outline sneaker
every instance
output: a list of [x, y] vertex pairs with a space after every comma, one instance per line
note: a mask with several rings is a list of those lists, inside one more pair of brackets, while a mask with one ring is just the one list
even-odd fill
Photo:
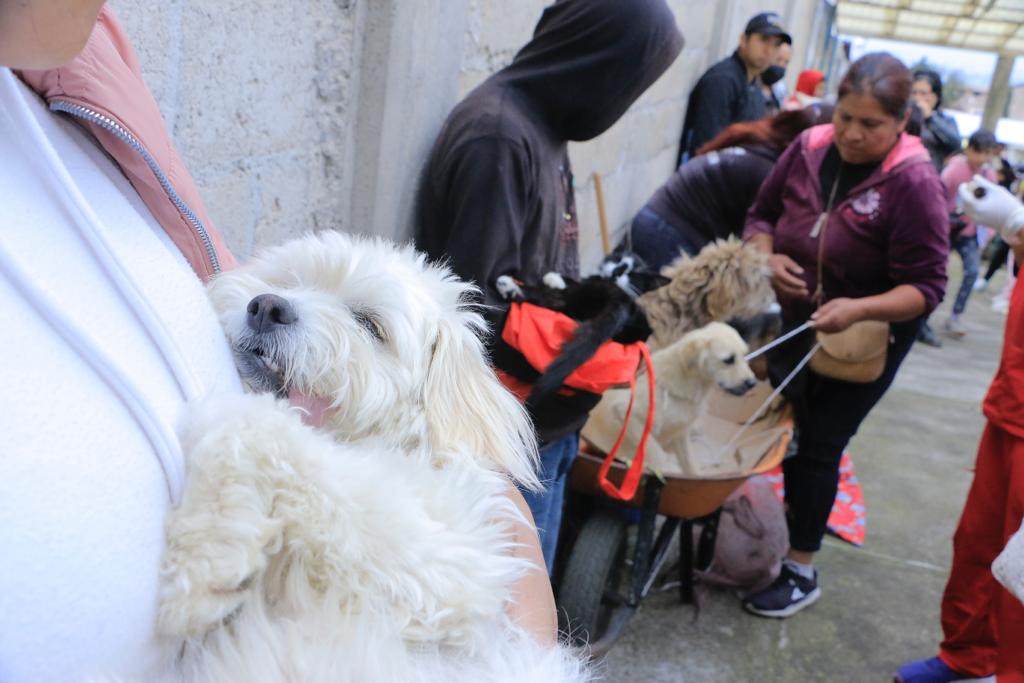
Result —
[[989, 282], [983, 277], [979, 276], [975, 281], [973, 285], [973, 291], [984, 291], [987, 289]]
[[973, 678], [966, 674], [959, 673], [948, 666], [936, 655], [935, 657], [927, 659], [908, 662], [901, 667], [894, 676], [894, 683], [946, 683], [974, 681], [980, 682], [994, 680], [994, 677], [980, 678]]
[[966, 327], [962, 323], [959, 318], [951, 317], [944, 322], [943, 328], [946, 334], [955, 338], [963, 338], [967, 333]]
[[917, 341], [932, 347], [940, 348], [943, 345], [941, 341], [929, 325], [926, 323], [921, 327], [917, 337]]
[[818, 574], [815, 569], [814, 578], [806, 578], [796, 572], [783, 562], [780, 574], [770, 586], [763, 590], [747, 597], [742, 604], [747, 611], [760, 616], [775, 618], [786, 618], [809, 606], [819, 599], [821, 592], [817, 584]]
[[1007, 314], [1009, 309], [1009, 302], [1008, 298], [1001, 296], [996, 296], [992, 298], [991, 306], [992, 310], [998, 313]]

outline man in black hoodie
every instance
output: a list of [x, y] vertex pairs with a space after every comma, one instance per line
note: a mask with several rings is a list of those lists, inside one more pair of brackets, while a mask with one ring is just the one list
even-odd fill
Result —
[[[551, 270], [576, 279], [579, 275], [578, 228], [566, 142], [590, 140], [611, 127], [637, 98], [668, 68], [683, 46], [672, 12], [662, 0], [559, 0], [545, 9], [531, 40], [516, 56], [512, 64], [489, 78], [455, 107], [443, 126], [427, 164], [418, 194], [416, 244], [433, 259], [446, 260], [456, 273], [480, 286], [491, 323], [498, 328], [508, 307], [494, 287], [497, 277], [509, 274], [527, 283], [537, 283]], [[586, 411], [568, 409], [533, 413], [541, 447], [541, 478], [548, 487], [541, 494], [525, 493], [539, 531], [546, 562], [551, 569], [557, 539], [566, 474], [578, 448], [578, 430], [586, 419]], [[498, 369], [510, 372], [500, 357], [494, 357]], [[502, 331], [499, 327], [491, 340], [496, 343]]]

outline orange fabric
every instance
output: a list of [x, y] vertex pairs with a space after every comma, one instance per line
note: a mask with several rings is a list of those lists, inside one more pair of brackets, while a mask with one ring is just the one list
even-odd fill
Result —
[[523, 403], [525, 403], [533, 386], [505, 372], [498, 368], [495, 368], [495, 373], [500, 382]]
[[605, 457], [598, 471], [598, 484], [607, 496], [617, 500], [628, 501], [634, 499], [642, 474], [647, 440], [651, 432], [655, 414], [655, 373], [649, 352], [645, 344], [640, 343], [639, 348], [648, 372], [649, 404], [645, 425], [634, 456], [623, 480], [621, 487], [617, 488], [607, 477], [614, 459], [623, 441], [629, 424], [635, 396], [635, 375], [629, 379], [631, 395], [622, 429], [617, 440]]
[[[528, 303], [513, 303], [510, 307], [502, 335], [503, 340], [510, 346], [520, 352], [534, 369], [542, 373], [559, 354], [563, 344], [571, 338], [577, 326], [577, 322], [563, 314]], [[613, 386], [632, 381], [640, 361], [642, 343], [625, 345], [610, 341], [602, 345], [593, 357], [569, 375], [564, 384], [570, 387], [598, 394]]]

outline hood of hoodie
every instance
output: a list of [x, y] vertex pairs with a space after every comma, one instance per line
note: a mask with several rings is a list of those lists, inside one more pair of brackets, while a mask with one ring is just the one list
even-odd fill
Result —
[[530, 42], [519, 51], [511, 65], [496, 74], [495, 78], [515, 86], [534, 106], [554, 133], [561, 139], [579, 141], [592, 139], [611, 127], [646, 89], [665, 72], [681, 51], [684, 42], [672, 12], [664, 0], [559, 0], [545, 9]]

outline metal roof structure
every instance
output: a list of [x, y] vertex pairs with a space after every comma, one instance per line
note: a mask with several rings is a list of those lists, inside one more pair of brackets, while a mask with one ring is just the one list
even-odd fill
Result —
[[839, 33], [1009, 54], [1024, 54], [1024, 0], [837, 0], [837, 28]]

